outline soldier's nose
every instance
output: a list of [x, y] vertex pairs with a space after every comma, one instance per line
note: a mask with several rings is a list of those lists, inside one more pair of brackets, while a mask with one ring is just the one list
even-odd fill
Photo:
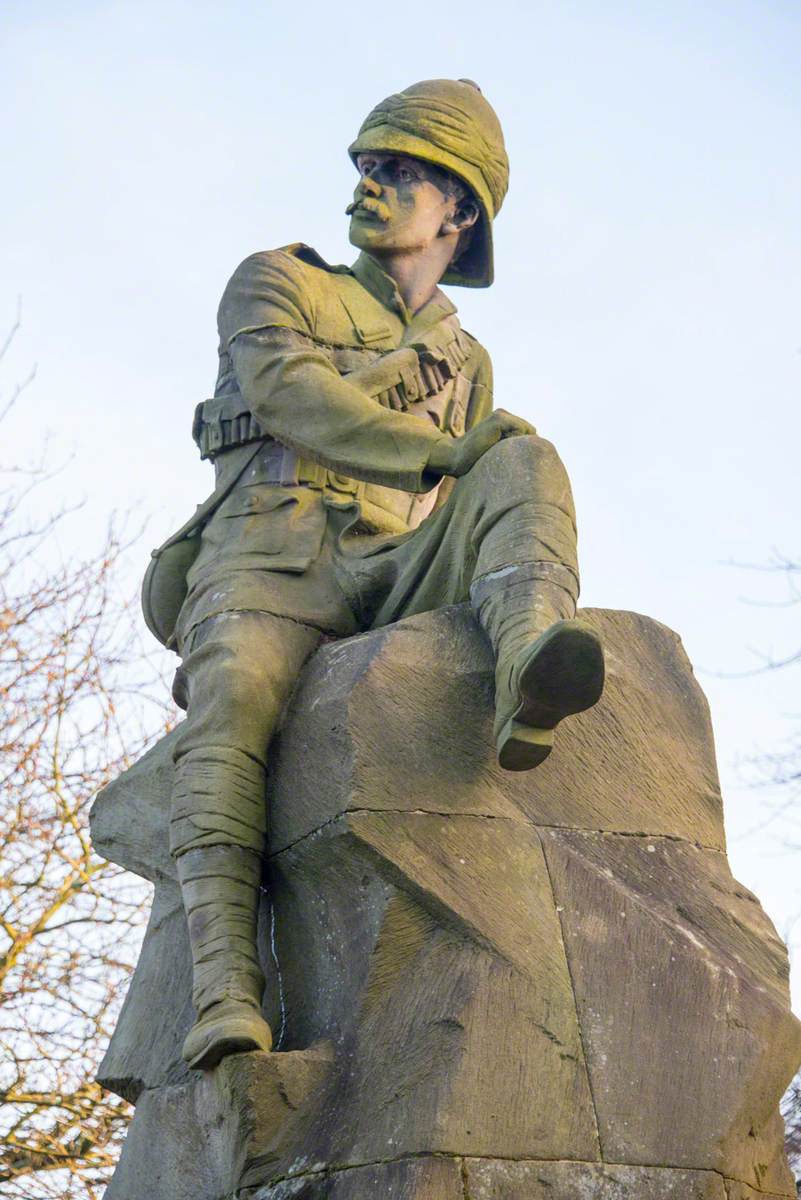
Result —
[[380, 185], [376, 180], [366, 175], [361, 178], [359, 186], [363, 194], [377, 197], [381, 195], [382, 189]]

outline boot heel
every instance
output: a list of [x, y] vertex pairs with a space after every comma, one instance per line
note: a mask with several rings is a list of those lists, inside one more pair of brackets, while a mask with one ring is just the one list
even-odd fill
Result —
[[538, 728], [510, 719], [503, 725], [497, 740], [499, 765], [508, 771], [524, 771], [536, 767], [549, 755], [554, 743], [554, 730]]

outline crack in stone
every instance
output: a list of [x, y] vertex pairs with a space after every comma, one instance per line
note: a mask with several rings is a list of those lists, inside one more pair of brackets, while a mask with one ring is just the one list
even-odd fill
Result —
[[467, 1156], [451, 1151], [427, 1151], [409, 1152], [392, 1157], [329, 1165], [325, 1167], [288, 1173], [267, 1183], [238, 1189], [229, 1200], [256, 1200], [267, 1195], [266, 1189], [273, 1189], [285, 1183], [326, 1177], [350, 1171], [429, 1159], [441, 1159], [452, 1161], [459, 1169], [463, 1195], [462, 1200], [471, 1200], [468, 1161], [478, 1163], [509, 1163], [576, 1166], [603, 1170], [608, 1169], [651, 1170], [695, 1173], [720, 1177], [726, 1193], [727, 1200], [731, 1200], [731, 1185], [742, 1184], [758, 1195], [767, 1197], [771, 1200], [781, 1200], [776, 1192], [766, 1192], [746, 1181], [726, 1176], [719, 1170], [706, 1166], [693, 1166], [662, 1163], [632, 1163], [564, 1158], [532, 1158], [500, 1155], [484, 1156], [473, 1155]]
[[533, 1022], [534, 1027], [543, 1033], [547, 1039], [560, 1048], [564, 1049], [564, 1043], [549, 1029], [545, 1025], [538, 1022]]
[[460, 1173], [463, 1195], [461, 1200], [472, 1200], [470, 1193], [469, 1178], [466, 1160], [465, 1158], [461, 1158], [460, 1163]]
[[578, 1009], [578, 1004], [574, 979], [566, 942], [563, 921], [563, 915], [558, 904], [551, 871], [544, 845], [540, 836], [540, 848], [552, 898], [553, 906], [559, 921], [560, 935], [566, 968], [570, 984], [573, 1000], [577, 1031], [592, 1109], [596, 1140], [599, 1150], [599, 1156], [603, 1161], [603, 1149], [597, 1105], [589, 1065], [585, 1040]]
[[498, 814], [462, 812], [451, 810], [380, 808], [359, 806], [345, 809], [329, 818], [321, 824], [266, 856], [268, 860], [276, 858], [350, 815], [368, 814], [381, 815], [418, 815], [445, 818], [453, 817], [492, 821], [504, 821], [533, 829], [609, 837], [644, 838], [682, 844], [718, 854], [725, 853], [718, 847], [672, 834], [618, 830], [603, 830], [591, 827], [538, 823], [526, 819]]

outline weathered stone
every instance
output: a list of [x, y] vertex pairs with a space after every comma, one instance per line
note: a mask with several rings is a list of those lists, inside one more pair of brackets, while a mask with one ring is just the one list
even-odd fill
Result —
[[723, 816], [708, 707], [677, 636], [664, 626], [632, 613], [584, 610], [581, 615], [601, 634], [607, 658], [607, 682], [600, 704], [559, 726], [557, 749], [535, 772], [514, 776], [497, 766], [492, 735], [493, 664], [490, 649], [466, 605], [405, 620], [390, 628], [329, 646], [316, 655], [304, 674], [277, 747], [270, 841], [274, 853], [346, 810], [361, 807], [391, 811], [434, 811], [480, 815], [548, 826], [671, 836], [723, 850]]
[[[326, 1036], [342, 1047], [339, 1073], [333, 1069], [330, 1096], [317, 1115], [312, 1143], [303, 1152], [333, 1161], [372, 1161], [381, 1157], [430, 1151], [552, 1158], [575, 1153], [587, 1159], [599, 1157], [598, 1141], [569, 975], [541, 846], [536, 830], [478, 817], [353, 812], [278, 857], [273, 864], [279, 930], [278, 955], [283, 965], [288, 1017], [284, 1045], [304, 1045]], [[309, 980], [306, 964], [315, 964]]]
[[572, 1162], [545, 1163], [541, 1162], [516, 1162], [468, 1159], [465, 1164], [467, 1186], [465, 1194], [471, 1200], [728, 1200], [723, 1179], [713, 1172], [651, 1167], [601, 1165]]
[[[561, 726], [552, 758], [532, 773], [517, 777], [497, 769], [491, 735], [491, 676], [488, 650], [466, 608], [433, 613], [321, 649], [308, 666], [272, 758], [270, 847], [259, 941], [268, 984], [263, 1005], [276, 1037], [274, 1054], [236, 1056], [209, 1075], [187, 1074], [178, 1053], [190, 1016], [187, 933], [166, 848], [173, 734], [99, 798], [92, 829], [99, 851], [156, 881], [156, 902], [140, 965], [102, 1069], [106, 1084], [140, 1102], [110, 1200], [230, 1200], [235, 1188], [260, 1200], [392, 1198], [415, 1200], [582, 1200], [741, 1200], [794, 1194], [782, 1152], [778, 1100], [801, 1055], [798, 1025], [789, 1013], [785, 951], [755, 899], [730, 878], [706, 704], [674, 634], [635, 614], [589, 612], [606, 645], [611, 680], [598, 707]], [[275, 1098], [299, 1091], [290, 1115]], [[143, 1156], [157, 1141], [158, 1161], [145, 1169]]]
[[787, 1193], [776, 1193], [753, 1189], [747, 1185], [738, 1181], [725, 1180], [726, 1200], [783, 1200]]
[[143, 1090], [178, 1085], [192, 1077], [180, 1054], [182, 1042], [193, 1020], [191, 997], [191, 964], [185, 918], [178, 886], [162, 879], [156, 886], [150, 917], [137, 966], [120, 1015], [117, 1028], [98, 1070], [98, 1081], [105, 1087], [134, 1103]]
[[91, 812], [91, 838], [97, 853], [155, 883], [152, 908], [140, 955], [116, 1028], [98, 1071], [99, 1083], [134, 1103], [144, 1089], [171, 1087], [193, 1078], [181, 1056], [181, 1046], [194, 1018], [191, 997], [191, 961], [186, 921], [176, 877], [175, 864], [169, 853], [168, 819], [173, 770], [172, 750], [178, 733], [177, 729], [160, 740], [126, 772], [98, 794]]
[[390, 1162], [285, 1180], [257, 1192], [253, 1200], [379, 1200], [436, 1200], [464, 1200], [463, 1179], [459, 1163], [456, 1159], [431, 1158]]
[[99, 854], [154, 883], [176, 879], [175, 864], [170, 856], [167, 829], [170, 794], [174, 769], [172, 754], [179, 732], [178, 727], [158, 742], [124, 773], [98, 794], [91, 811], [91, 832], [93, 845]]
[[604, 1158], [616, 1162], [669, 1164], [713, 1169], [779, 1192], [792, 1186], [781, 1147], [781, 1130], [776, 1115], [783, 1084], [775, 1063], [791, 1061], [798, 1051], [798, 1024], [787, 1006], [787, 960], [783, 947], [754, 897], [732, 879], [724, 855], [676, 841], [548, 830], [542, 837], [559, 908], [591, 1079]]
[[221, 1200], [233, 1194], [255, 1157], [268, 1158], [271, 1149], [279, 1146], [308, 1097], [322, 1088], [331, 1060], [326, 1046], [307, 1051], [277, 1055], [245, 1054], [226, 1058], [214, 1072], [194, 1073], [187, 1084], [144, 1091], [137, 1104], [136, 1118], [125, 1143], [118, 1167], [106, 1192], [106, 1200], [156, 1200]]

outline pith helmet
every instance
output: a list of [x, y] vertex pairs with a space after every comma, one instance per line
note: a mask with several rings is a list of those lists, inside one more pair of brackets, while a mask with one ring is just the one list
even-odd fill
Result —
[[479, 204], [481, 214], [468, 250], [447, 271], [441, 282], [474, 287], [488, 287], [493, 280], [492, 222], [500, 208], [508, 188], [509, 166], [501, 127], [495, 112], [474, 83], [466, 80], [430, 80], [417, 83], [385, 99], [368, 115], [348, 152], [355, 163], [357, 154], [368, 152], [392, 152], [425, 160], [450, 172], [469, 186]]

